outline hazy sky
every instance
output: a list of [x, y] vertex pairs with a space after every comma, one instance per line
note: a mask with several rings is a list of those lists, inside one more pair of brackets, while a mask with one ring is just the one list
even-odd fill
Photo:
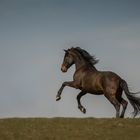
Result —
[[[74, 66], [67, 73], [63, 74], [60, 69], [64, 54], [63, 50], [71, 47], [72, 46], [80, 46], [96, 56], [100, 61], [96, 66], [97, 69], [114, 71], [127, 81], [131, 91], [140, 91], [140, 0], [11, 0], [0, 0], [0, 117], [54, 117], [58, 116], [69, 117], [115, 117], [115, 109], [107, 100], [104, 96], [86, 95], [82, 98], [82, 104], [87, 108], [87, 114], [85, 115], [78, 111], [76, 97], [80, 90], [70, 88], [66, 88], [62, 94], [62, 99], [58, 102], [55, 101], [56, 94], [63, 81], [71, 80], [74, 72]], [[130, 116], [133, 110], [129, 104], [126, 114], [126, 116]]]

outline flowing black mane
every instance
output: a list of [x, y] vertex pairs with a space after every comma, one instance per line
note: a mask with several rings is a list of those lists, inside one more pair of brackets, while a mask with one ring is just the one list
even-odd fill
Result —
[[91, 56], [86, 50], [79, 48], [81, 47], [75, 47], [77, 48], [72, 48], [75, 50], [80, 53], [83, 58], [91, 65], [93, 66], [94, 65], [98, 63], [100, 61], [96, 59], [95, 56]]

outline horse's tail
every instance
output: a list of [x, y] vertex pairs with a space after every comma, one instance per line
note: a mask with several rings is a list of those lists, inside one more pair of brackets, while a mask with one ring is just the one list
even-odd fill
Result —
[[133, 116], [134, 117], [140, 113], [140, 97], [138, 97], [135, 95], [139, 93], [131, 93], [128, 88], [128, 86], [126, 82], [127, 81], [122, 80], [120, 85], [121, 87], [124, 91], [126, 95], [134, 109]]

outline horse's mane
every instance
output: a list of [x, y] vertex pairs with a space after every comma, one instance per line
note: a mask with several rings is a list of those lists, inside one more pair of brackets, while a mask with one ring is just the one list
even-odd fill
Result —
[[91, 56], [86, 50], [80, 48], [80, 47], [77, 47], [73, 48], [73, 49], [80, 53], [83, 58], [92, 66], [93, 66], [99, 62], [100, 61], [96, 59], [95, 56]]

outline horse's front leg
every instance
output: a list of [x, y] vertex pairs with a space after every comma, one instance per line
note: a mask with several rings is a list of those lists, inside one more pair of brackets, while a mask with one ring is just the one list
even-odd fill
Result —
[[68, 82], [64, 82], [60, 88], [56, 96], [56, 101], [60, 100], [61, 98], [61, 94], [65, 86], [73, 87], [74, 88], [78, 88], [76, 86], [76, 82], [74, 81], [70, 81]]
[[81, 97], [85, 95], [87, 93], [83, 91], [81, 91], [78, 95], [77, 97], [78, 107], [81, 111], [82, 112], [85, 114], [86, 113], [86, 109], [81, 105], [81, 100], [80, 102]]

